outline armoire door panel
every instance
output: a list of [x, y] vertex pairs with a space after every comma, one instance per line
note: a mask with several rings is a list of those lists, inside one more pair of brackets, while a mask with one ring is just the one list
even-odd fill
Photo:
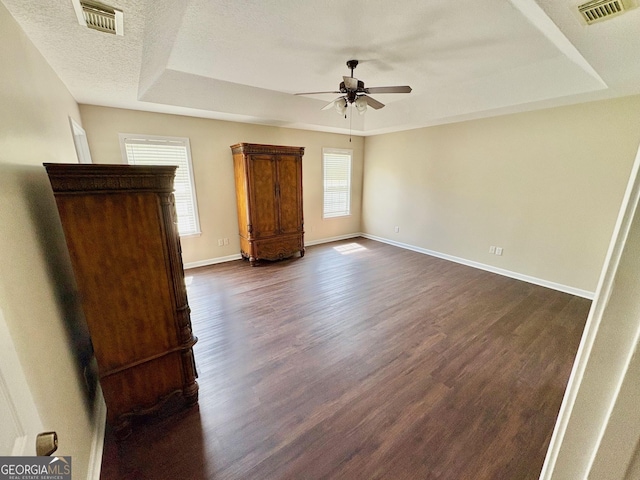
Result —
[[280, 228], [279, 233], [284, 234], [300, 232], [302, 227], [301, 190], [300, 186], [301, 178], [301, 164], [300, 159], [294, 156], [281, 156], [278, 158], [279, 212], [280, 216], [279, 221]]
[[[168, 274], [166, 269], [160, 225], [160, 210], [155, 193], [133, 195], [124, 194], [68, 196], [57, 204], [61, 215], [65, 220], [65, 233], [70, 255], [76, 275], [82, 280], [78, 285], [86, 318], [94, 338], [110, 338], [109, 344], [94, 342], [95, 356], [103, 372], [152, 356], [178, 345]], [[99, 220], [95, 218], [96, 212], [100, 212]], [[123, 288], [128, 294], [122, 295]]]
[[274, 158], [269, 156], [252, 155], [249, 160], [251, 164], [249, 182], [250, 180], [250, 191], [249, 195], [250, 199], [251, 217], [251, 233], [254, 238], [266, 237], [278, 234], [278, 219], [276, 207], [276, 189], [277, 181], [276, 164]]

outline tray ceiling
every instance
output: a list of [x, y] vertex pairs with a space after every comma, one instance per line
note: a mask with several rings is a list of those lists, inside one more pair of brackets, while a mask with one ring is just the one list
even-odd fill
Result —
[[[105, 2], [124, 11], [124, 36], [110, 35], [78, 25], [72, 1], [1, 0], [80, 103], [310, 129], [368, 135], [534, 109], [640, 93], [640, 9], [634, 8], [614, 18], [588, 26], [578, 17], [577, 4], [566, 0], [445, 0], [388, 2], [383, 0], [352, 0], [347, 4], [334, 0], [307, 2], [283, 1], [278, 2], [201, 0], [115, 0]], [[351, 58], [361, 60], [354, 74], [368, 86], [412, 85], [413, 93], [371, 95], [387, 106], [345, 119], [333, 110], [320, 110], [337, 95], [293, 96], [295, 92], [336, 90], [343, 75], [350, 74], [345, 62]]]

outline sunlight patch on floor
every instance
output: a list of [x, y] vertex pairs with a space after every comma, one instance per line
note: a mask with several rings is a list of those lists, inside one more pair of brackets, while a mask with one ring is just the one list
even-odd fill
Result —
[[340, 245], [332, 248], [342, 254], [349, 254], [361, 251], [363, 251], [367, 250], [367, 248], [360, 245], [361, 244], [355, 243], [348, 243], [350, 244]]

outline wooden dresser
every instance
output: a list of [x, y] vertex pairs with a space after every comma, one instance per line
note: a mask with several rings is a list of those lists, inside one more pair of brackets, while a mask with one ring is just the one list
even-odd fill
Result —
[[304, 256], [303, 206], [302, 185], [302, 159], [305, 147], [297, 147], [239, 143], [231, 147], [233, 155], [241, 253], [244, 258], [248, 258], [253, 267], [260, 259], [276, 260], [292, 256], [297, 252]]
[[121, 431], [129, 427], [132, 415], [147, 414], [159, 409], [166, 400], [175, 395], [182, 395], [190, 406], [198, 401], [198, 388], [192, 347], [197, 340], [192, 333], [173, 195], [173, 182], [176, 166], [89, 165], [79, 164], [45, 164], [54, 193], [99, 370], [100, 381], [107, 407], [107, 419], [114, 428]]

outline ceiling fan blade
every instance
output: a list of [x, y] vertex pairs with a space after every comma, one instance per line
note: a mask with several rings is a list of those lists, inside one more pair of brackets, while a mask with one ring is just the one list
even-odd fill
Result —
[[322, 92], [310, 92], [298, 93], [294, 93], [294, 95], [306, 95], [325, 94], [339, 94], [343, 92], [337, 91], [324, 91]]
[[336, 102], [340, 101], [344, 101], [344, 99], [343, 97], [339, 97], [334, 100], [330, 102], [321, 109], [322, 110], [328, 110], [335, 107]]
[[386, 86], [384, 87], [372, 87], [364, 89], [365, 93], [377, 94], [390, 93], [410, 93], [413, 89], [409, 86]]
[[344, 83], [346, 88], [349, 90], [356, 90], [358, 87], [358, 79], [353, 77], [351, 77], [343, 76]]
[[368, 106], [369, 106], [375, 109], [379, 109], [384, 107], [385, 105], [382, 103], [366, 95], [361, 95], [360, 98], [364, 98], [366, 101]]

